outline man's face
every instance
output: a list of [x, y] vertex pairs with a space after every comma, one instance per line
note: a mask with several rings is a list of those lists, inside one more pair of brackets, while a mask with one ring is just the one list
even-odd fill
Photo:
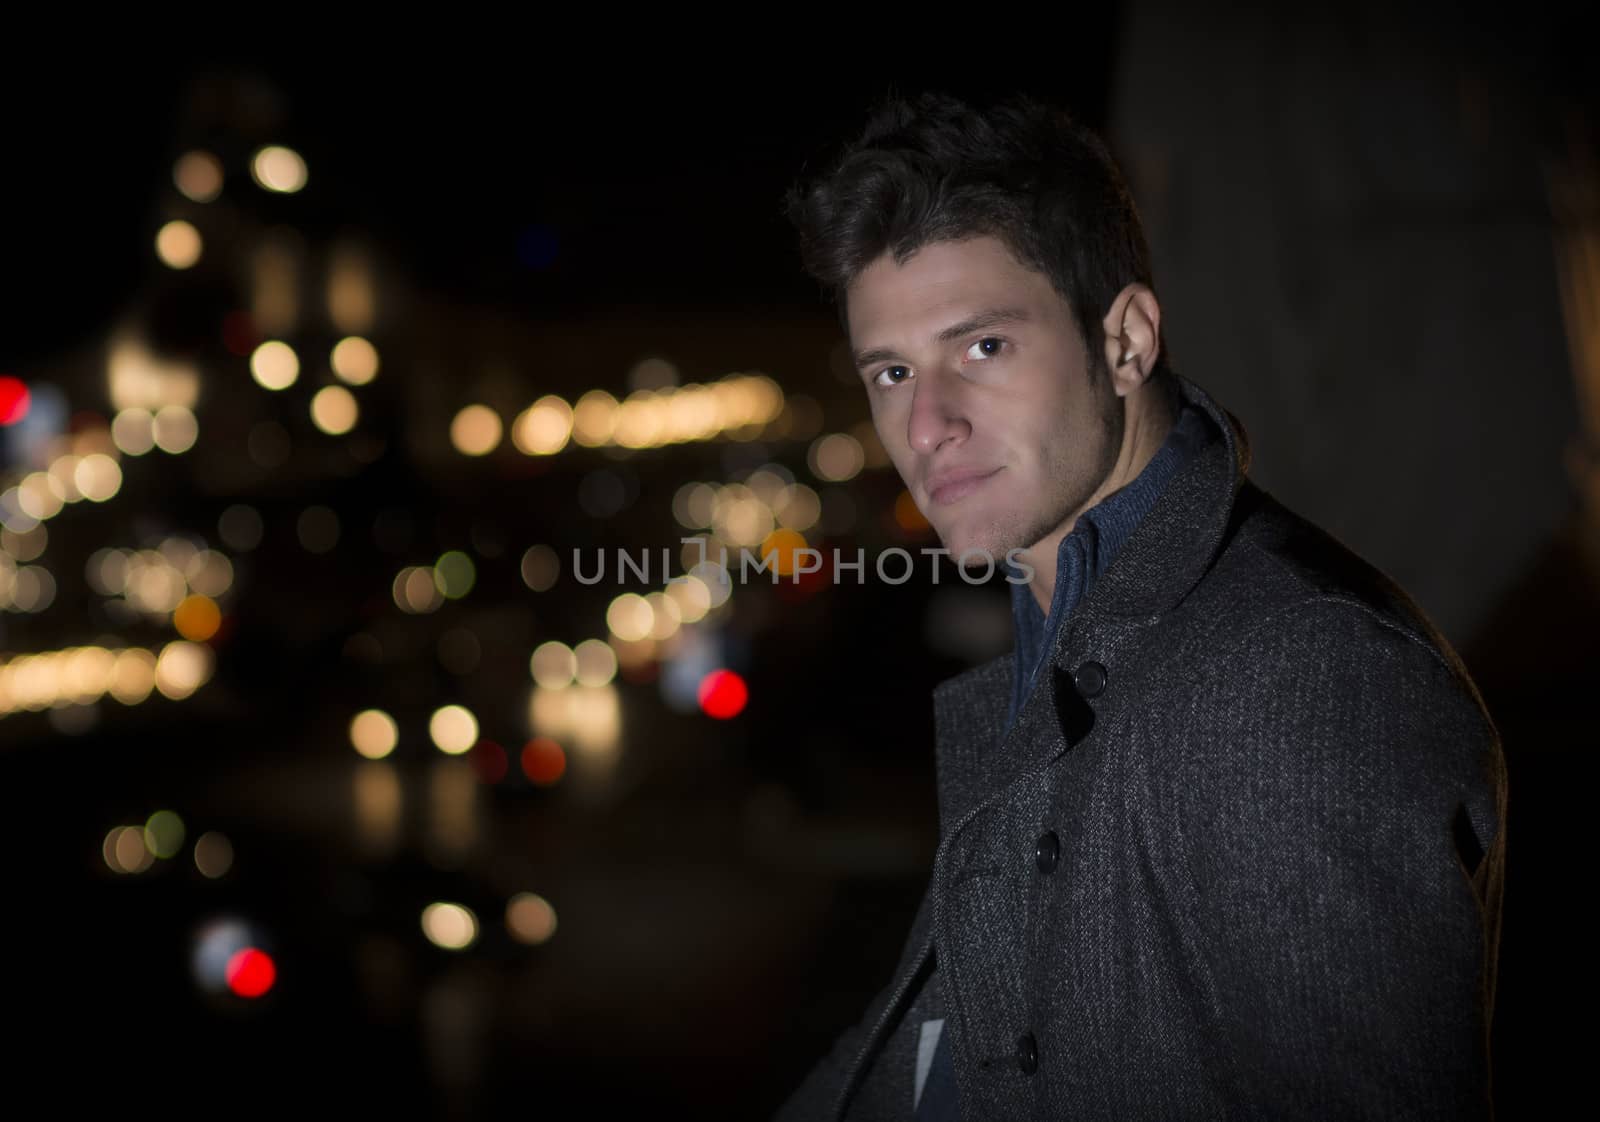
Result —
[[[876, 431], [913, 498], [952, 555], [983, 549], [999, 563], [1011, 548], [1030, 550], [1086, 509], [1113, 467], [1121, 442], [1122, 403], [1104, 376], [1091, 377], [1088, 353], [1069, 306], [1043, 274], [1021, 264], [998, 238], [985, 237], [927, 245], [900, 266], [887, 253], [866, 268], [846, 292], [851, 347], [868, 393]], [[1054, 554], [1029, 560], [1054, 567]]]

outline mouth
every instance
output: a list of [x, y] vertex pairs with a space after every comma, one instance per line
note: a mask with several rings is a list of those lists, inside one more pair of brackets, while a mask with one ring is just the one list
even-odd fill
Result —
[[929, 498], [934, 505], [949, 505], [967, 497], [986, 485], [1001, 469], [997, 468], [987, 472], [977, 471], [960, 472], [935, 478], [928, 489]]

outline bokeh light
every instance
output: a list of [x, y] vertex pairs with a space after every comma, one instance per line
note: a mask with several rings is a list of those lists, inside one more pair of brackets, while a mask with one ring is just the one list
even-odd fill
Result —
[[864, 467], [864, 454], [861, 444], [855, 437], [845, 433], [832, 433], [820, 437], [812, 443], [808, 451], [808, 463], [812, 471], [818, 478], [832, 482], [841, 482], [855, 477]]
[[653, 613], [650, 606], [644, 598], [634, 593], [623, 593], [615, 598], [608, 607], [606, 617], [608, 627], [612, 634], [625, 641], [639, 641], [649, 636], [653, 621]]
[[520, 761], [523, 772], [530, 782], [540, 786], [552, 786], [560, 780], [566, 769], [566, 755], [559, 743], [550, 737], [540, 736], [530, 740], [522, 750]]
[[428, 905], [423, 911], [421, 918], [422, 929], [428, 941], [441, 948], [451, 950], [461, 950], [471, 946], [478, 936], [478, 922], [474, 912], [462, 905], [445, 902], [437, 902]]
[[429, 721], [430, 738], [439, 750], [450, 755], [460, 755], [469, 751], [478, 740], [479, 730], [477, 719], [468, 709], [459, 705], [448, 705], [435, 710]]
[[288, 147], [275, 145], [260, 148], [251, 161], [252, 176], [259, 186], [269, 191], [280, 193], [293, 193], [303, 189], [307, 181], [307, 169], [304, 161], [298, 153]]
[[253, 999], [263, 996], [271, 990], [276, 980], [276, 966], [270, 955], [256, 947], [245, 947], [236, 952], [229, 960], [226, 967], [226, 981], [231, 992], [242, 998]]
[[154, 687], [164, 696], [172, 700], [181, 700], [191, 695], [211, 677], [214, 657], [208, 647], [184, 640], [168, 643], [158, 656], [154, 670]]
[[221, 192], [224, 180], [224, 174], [222, 166], [215, 156], [208, 152], [196, 150], [185, 154], [176, 162], [173, 171], [174, 184], [184, 196], [197, 203], [206, 203], [214, 200]]
[[521, 892], [510, 899], [506, 911], [506, 926], [512, 937], [520, 942], [531, 945], [538, 945], [548, 941], [557, 930], [557, 919], [554, 909], [544, 897], [531, 892]]
[[352, 745], [359, 754], [368, 759], [381, 759], [391, 754], [398, 743], [398, 728], [394, 719], [386, 712], [376, 709], [368, 709], [357, 714], [351, 722], [349, 734]]
[[554, 550], [547, 545], [539, 544], [531, 547], [523, 554], [520, 565], [520, 572], [525, 585], [533, 591], [540, 592], [549, 590], [557, 581], [560, 571], [560, 562]]
[[575, 662], [575, 677], [578, 684], [587, 687], [606, 686], [615, 679], [618, 667], [615, 651], [604, 641], [597, 639], [588, 639], [578, 644], [574, 650]]
[[155, 446], [154, 427], [154, 415], [147, 410], [136, 406], [120, 410], [113, 419], [111, 431], [114, 444], [124, 454], [138, 456], [146, 454]]
[[281, 391], [294, 384], [300, 373], [300, 364], [297, 354], [289, 344], [278, 340], [269, 340], [256, 347], [250, 358], [251, 373], [256, 382], [268, 390]]
[[744, 680], [731, 670], [721, 669], [709, 673], [701, 682], [698, 691], [698, 701], [703, 713], [717, 719], [730, 719], [744, 710], [748, 699], [748, 691]]
[[460, 600], [470, 592], [476, 581], [476, 567], [471, 558], [463, 552], [452, 550], [442, 554], [433, 567], [434, 580], [441, 595], [450, 600]]
[[562, 689], [572, 684], [578, 673], [578, 660], [573, 650], [564, 643], [553, 640], [541, 644], [533, 653], [530, 659], [530, 672], [535, 682], [545, 689]]
[[123, 484], [123, 473], [117, 461], [107, 454], [96, 452], [79, 459], [74, 467], [73, 476], [74, 486], [83, 498], [96, 503], [108, 501], [117, 494]]
[[222, 833], [215, 831], [208, 831], [200, 836], [195, 842], [193, 857], [198, 871], [209, 879], [218, 879], [224, 876], [231, 870], [234, 860], [234, 851], [231, 841]]
[[517, 417], [513, 423], [511, 437], [516, 448], [527, 455], [549, 455], [561, 451], [571, 439], [574, 425], [574, 410], [563, 399], [555, 395], [548, 395], [541, 398]]
[[157, 255], [164, 264], [176, 270], [188, 269], [198, 262], [202, 254], [203, 242], [200, 233], [190, 222], [175, 219], [163, 225], [157, 234], [155, 242]]
[[198, 424], [194, 415], [185, 405], [166, 405], [156, 413], [153, 419], [153, 439], [156, 446], [168, 454], [182, 454], [194, 446], [198, 435]]
[[217, 604], [208, 596], [195, 594], [185, 597], [173, 612], [173, 626], [183, 638], [196, 642], [203, 642], [215, 636], [221, 624], [221, 613]]
[[361, 336], [350, 336], [341, 340], [332, 350], [330, 360], [333, 371], [338, 378], [351, 385], [365, 385], [373, 381], [379, 371], [380, 363], [378, 352], [371, 342]]
[[313, 422], [319, 430], [329, 435], [344, 435], [354, 428], [359, 417], [359, 407], [353, 393], [341, 386], [326, 386], [318, 391], [311, 400], [310, 410]]
[[8, 375], [0, 377], [0, 426], [8, 426], [18, 423], [27, 416], [31, 403], [31, 394], [26, 384], [18, 378]]
[[181, 850], [185, 836], [185, 828], [180, 817], [172, 811], [162, 810], [154, 813], [148, 818], [143, 831], [144, 843], [153, 856], [163, 860], [172, 858]]
[[451, 421], [450, 432], [451, 443], [462, 455], [481, 456], [491, 453], [501, 442], [503, 427], [499, 415], [490, 407], [480, 404], [464, 406]]

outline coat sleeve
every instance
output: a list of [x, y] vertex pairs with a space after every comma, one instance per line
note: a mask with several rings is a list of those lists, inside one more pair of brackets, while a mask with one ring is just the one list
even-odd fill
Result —
[[1180, 822], [1193, 873], [1199, 939], [1218, 1023], [1217, 1072], [1247, 1118], [1491, 1118], [1489, 1047], [1504, 852], [1505, 776], [1497, 733], [1453, 654], [1357, 602], [1329, 597], [1312, 601], [1253, 630], [1248, 642], [1219, 659], [1193, 696], [1180, 793]]

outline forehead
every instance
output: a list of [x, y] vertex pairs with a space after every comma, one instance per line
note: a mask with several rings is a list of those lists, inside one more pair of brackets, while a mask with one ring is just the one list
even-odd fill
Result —
[[1044, 274], [1021, 263], [1004, 243], [991, 235], [955, 241], [940, 241], [924, 246], [903, 263], [896, 263], [887, 252], [868, 265], [846, 289], [847, 324], [853, 345], [860, 346], [891, 342], [877, 335], [930, 334], [973, 313], [997, 307], [1020, 307], [1030, 312], [1030, 319], [1046, 320], [1066, 311], [1066, 306]]

